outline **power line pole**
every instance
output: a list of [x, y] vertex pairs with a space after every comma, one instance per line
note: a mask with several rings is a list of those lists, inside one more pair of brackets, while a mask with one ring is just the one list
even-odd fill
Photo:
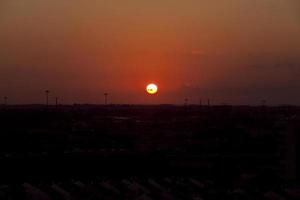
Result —
[[4, 105], [8, 105], [7, 104], [8, 97], [6, 95], [4, 98]]
[[184, 101], [184, 105], [187, 106], [188, 104], [188, 98], [185, 98]]
[[104, 101], [105, 105], [107, 105], [108, 99], [108, 93], [104, 93]]
[[49, 103], [49, 95], [50, 91], [49, 90], [45, 90], [46, 98], [46, 104], [48, 107]]

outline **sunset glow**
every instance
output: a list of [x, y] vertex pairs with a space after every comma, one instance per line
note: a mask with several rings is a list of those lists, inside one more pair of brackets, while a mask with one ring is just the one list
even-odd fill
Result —
[[297, 0], [266, 0], [252, 1], [240, 0], [222, 1], [218, 0], [206, 1], [193, 0], [153, 1], [124, 0], [104, 1], [68, 1], [52, 0], [47, 1], [25, 0], [2, 0], [0, 4], [1, 11], [0, 24], [0, 88], [2, 95], [8, 96], [10, 103], [21, 104], [42, 103], [39, 92], [48, 89], [61, 98], [68, 104], [79, 103], [97, 103], [102, 101], [102, 93], [110, 92], [110, 103], [123, 104], [142, 104], [153, 103], [153, 99], [149, 98], [145, 95], [146, 85], [157, 80], [164, 89], [156, 99], [155, 104], [182, 104], [182, 99], [189, 98], [190, 103], [198, 104], [199, 98], [210, 98], [219, 103], [256, 104], [265, 99], [272, 104], [300, 104], [300, 75], [300, 37], [299, 4]]

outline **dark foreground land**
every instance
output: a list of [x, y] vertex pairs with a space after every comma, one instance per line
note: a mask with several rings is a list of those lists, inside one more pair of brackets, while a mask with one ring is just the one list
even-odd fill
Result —
[[202, 199], [300, 199], [300, 155], [300, 108], [289, 106], [276, 107], [224, 106], [173, 106], [169, 105], [153, 106], [140, 106], [120, 105], [98, 106], [94, 105], [52, 106], [33, 105], [31, 106], [1, 106], [0, 114], [0, 199]]

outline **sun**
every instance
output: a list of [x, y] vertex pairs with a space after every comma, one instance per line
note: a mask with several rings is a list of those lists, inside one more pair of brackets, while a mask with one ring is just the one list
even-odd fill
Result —
[[150, 84], [148, 84], [146, 88], [147, 93], [152, 95], [157, 93], [158, 89], [157, 85], [152, 83]]

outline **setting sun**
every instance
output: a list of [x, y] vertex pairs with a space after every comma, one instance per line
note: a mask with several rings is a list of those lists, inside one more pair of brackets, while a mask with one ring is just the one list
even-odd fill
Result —
[[147, 93], [152, 94], [156, 94], [158, 90], [158, 88], [156, 84], [150, 83], [152, 84], [148, 84], [146, 88]]

